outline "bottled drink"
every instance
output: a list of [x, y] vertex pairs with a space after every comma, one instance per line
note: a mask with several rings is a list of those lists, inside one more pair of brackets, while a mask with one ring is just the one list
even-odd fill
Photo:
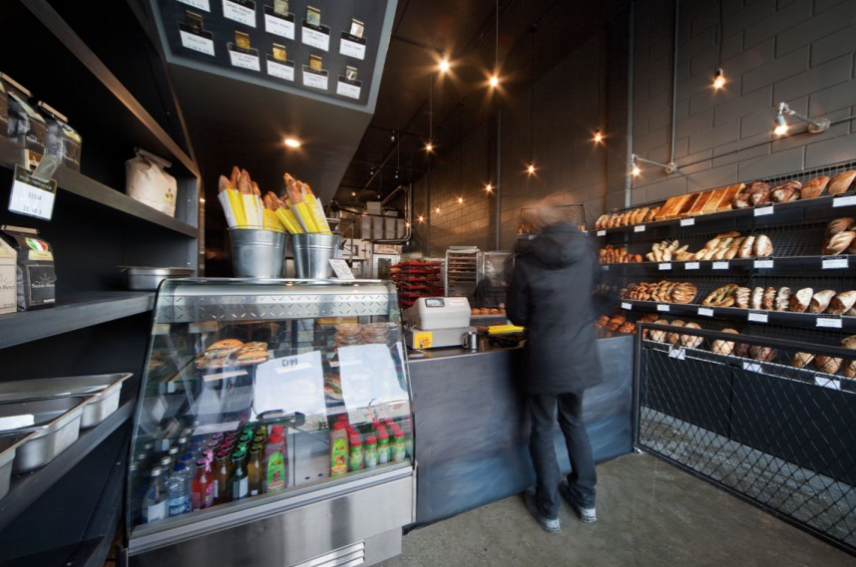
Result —
[[244, 464], [245, 454], [243, 450], [239, 450], [233, 455], [232, 460], [231, 495], [231, 500], [239, 500], [249, 496], [249, 480], [247, 470]]
[[185, 465], [188, 471], [191, 480], [195, 477], [196, 473], [196, 459], [192, 454], [188, 452], [181, 457], [180, 462]]
[[330, 440], [331, 462], [330, 477], [345, 474], [348, 470], [348, 439], [344, 421], [337, 421], [330, 433]]
[[179, 458], [179, 449], [177, 445], [174, 445], [168, 449], [168, 456], [172, 459], [172, 463], [174, 464], [178, 462]]
[[173, 473], [167, 481], [168, 500], [169, 516], [175, 516], [183, 514], [190, 511], [190, 481], [189, 472], [184, 464], [179, 463], [174, 466]]
[[193, 511], [208, 508], [214, 504], [214, 481], [213, 476], [210, 470], [208, 461], [204, 459], [197, 460], [196, 474], [192, 481], [191, 504], [191, 508]]
[[182, 436], [178, 438], [176, 445], [179, 453], [183, 453], [187, 448], [189, 444], [189, 437]]
[[167, 517], [167, 491], [161, 468], [158, 465], [151, 470], [149, 480], [149, 485], [142, 503], [142, 519], [143, 523], [150, 523]]
[[399, 462], [404, 460], [406, 452], [405, 447], [405, 439], [404, 432], [396, 426], [393, 431], [393, 439], [391, 449], [391, 460], [394, 462]]
[[164, 478], [168, 477], [170, 470], [171, 472], [174, 464], [173, 458], [168, 455], [163, 455], [160, 460], [159, 465], [162, 470]]
[[249, 460], [247, 468], [247, 472], [249, 481], [249, 496], [255, 496], [263, 492], [263, 474], [262, 455], [263, 447], [259, 443], [251, 447]]
[[377, 440], [375, 435], [370, 435], [366, 438], [366, 442], [364, 456], [364, 460], [365, 468], [373, 468], [377, 466], [378, 462]]
[[285, 441], [282, 435], [283, 430], [282, 426], [275, 426], [271, 428], [271, 435], [265, 447], [264, 453], [265, 485], [265, 492], [273, 492], [284, 489], [287, 486], [286, 467]]
[[389, 436], [386, 430], [386, 428], [381, 425], [377, 430], [378, 442], [377, 448], [378, 458], [378, 464], [385, 464], [389, 462], [390, 458]]
[[350, 447], [348, 465], [348, 471], [356, 471], [363, 468], [363, 449], [360, 437], [356, 433], [349, 436], [349, 443]]
[[230, 471], [229, 462], [229, 452], [222, 451], [217, 454], [214, 470], [214, 485], [215, 503], [220, 504], [231, 500], [229, 493], [229, 475]]

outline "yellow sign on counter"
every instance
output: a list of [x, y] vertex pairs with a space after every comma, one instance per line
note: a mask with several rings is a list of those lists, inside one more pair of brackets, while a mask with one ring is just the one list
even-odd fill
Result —
[[419, 349], [432, 348], [433, 342], [433, 332], [422, 331], [413, 334], [413, 348]]
[[523, 332], [525, 328], [521, 326], [509, 325], [497, 325], [488, 327], [488, 335], [507, 334], [512, 333]]

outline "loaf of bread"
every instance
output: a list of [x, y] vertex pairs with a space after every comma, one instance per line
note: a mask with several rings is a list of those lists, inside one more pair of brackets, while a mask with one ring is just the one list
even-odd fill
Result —
[[732, 200], [732, 207], [735, 209], [743, 209], [751, 207], [750, 200], [751, 194], [748, 189], [749, 188], [744, 188], [735, 194]]
[[699, 194], [695, 202], [689, 210], [687, 211], [686, 216], [696, 216], [704, 214], [704, 209], [709, 202], [713, 195], [714, 195], [715, 191], [708, 191]]
[[856, 170], [851, 170], [839, 174], [832, 178], [828, 186], [828, 193], [832, 195], [841, 194], [847, 192], [856, 177]]
[[789, 303], [791, 295], [791, 289], [788, 287], [783, 287], [778, 290], [776, 297], [775, 306], [775, 310], [781, 312], [789, 310]]
[[797, 313], [803, 313], [808, 309], [814, 294], [813, 288], [804, 288], [791, 295], [790, 302], [790, 311]]
[[772, 361], [776, 356], [776, 350], [770, 347], [761, 345], [752, 345], [749, 349], [749, 356], [753, 359], [764, 362]]
[[661, 207], [652, 207], [648, 212], [642, 222], [645, 223], [653, 222], [655, 219], [657, 214], [659, 214]]
[[[669, 344], [676, 345], [680, 342], [680, 334], [675, 332], [668, 332], [667, 335], [666, 340]], [[684, 327], [685, 323], [681, 320], [675, 320], [668, 324], [673, 327]]]
[[[846, 378], [856, 378], [856, 360], [848, 360], [843, 363], [843, 373]], [[856, 335], [852, 335], [845, 338], [841, 341], [841, 347], [849, 349], [856, 350]]]
[[754, 245], [756, 238], [755, 236], [748, 236], [743, 242], [737, 255], [741, 258], [751, 258], [754, 253]]
[[762, 308], [765, 310], [771, 311], [775, 309], [777, 290], [775, 287], [767, 287], [764, 291], [762, 299]]
[[809, 312], [815, 314], [821, 314], [827, 309], [836, 292], [833, 290], [826, 289], [815, 292], [813, 295], [809, 305]]
[[735, 291], [735, 295], [736, 307], [741, 308], [748, 309], [750, 305], [752, 293], [752, 289], [747, 287], [740, 287]]
[[856, 232], [848, 230], [834, 235], [827, 240], [823, 248], [822, 253], [824, 255], [834, 255], [841, 254], [850, 247], [856, 237]]
[[[650, 334], [650, 339], [656, 342], [665, 342], [666, 338], [666, 332], [663, 330], [655, 329], [651, 329]], [[664, 326], [669, 325], [668, 321], [660, 319], [651, 324], [658, 325], [662, 325]]]
[[[734, 342], [720, 339], [716, 339], [711, 344], [711, 350], [712, 352], [724, 355], [729, 355], [733, 352], [735, 344]], [[735, 334], [740, 334], [735, 329], [727, 328], [720, 331], [724, 333]]]
[[803, 368], [810, 364], [815, 357], [813, 353], [802, 352], [798, 352], [793, 355], [792, 360], [792, 365], [797, 368]]
[[760, 234], [755, 237], [753, 248], [755, 257], [767, 257], [773, 254], [773, 246], [770, 238], [764, 234]]
[[[698, 348], [703, 342], [704, 338], [698, 335], [686, 334], [680, 334], [680, 341], [681, 345], [687, 348]], [[700, 325], [693, 322], [689, 322], [683, 327], [686, 329], [701, 329]]]
[[770, 189], [769, 184], [762, 182], [754, 182], [748, 190], [750, 196], [749, 199], [750, 206], [762, 206], [768, 204], [770, 201]]
[[800, 191], [802, 184], [798, 181], [787, 181], [774, 187], [771, 191], [771, 200], [775, 203], [783, 203], [798, 199], [800, 195]]
[[842, 358], [823, 355], [817, 355], [814, 360], [814, 365], [819, 371], [830, 374], [834, 374], [837, 373], [841, 366], [842, 362]]
[[673, 218], [677, 218], [677, 216], [683, 209], [687, 202], [691, 197], [690, 193], [669, 198], [666, 202], [660, 209], [655, 218], [657, 221], [666, 220]]
[[763, 303], [764, 287], [755, 287], [752, 293], [750, 304], [750, 308], [754, 310], [761, 310]]
[[856, 291], [850, 290], [837, 294], [830, 302], [828, 310], [829, 313], [835, 315], [843, 315], [856, 305]]
[[810, 180], [801, 188], [801, 199], [806, 199], [815, 198], [821, 195], [829, 182], [830, 178], [827, 176], [820, 176]]
[[719, 212], [733, 209], [733, 201], [736, 195], [742, 191], [746, 187], [744, 183], [739, 183], [726, 187], [721, 196], [718, 203], [713, 206], [711, 211], [711, 207], [706, 208], [705, 212]]
[[835, 219], [829, 222], [825, 230], [825, 234], [827, 238], [848, 230], [852, 226], [856, 223], [856, 219], [847, 217]]

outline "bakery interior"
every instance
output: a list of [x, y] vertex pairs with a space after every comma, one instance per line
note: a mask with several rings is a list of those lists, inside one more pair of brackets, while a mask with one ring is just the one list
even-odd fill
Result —
[[[0, 314], [0, 566], [289, 565], [566, 564], [661, 565], [667, 552], [682, 564], [853, 564], [856, 553], [856, 271], [856, 58], [856, 3], [846, 0], [605, 0], [601, 2], [493, 0], [121, 0], [89, 6], [52, 0], [10, 0], [0, 16], [5, 57], [0, 67], [0, 203]], [[533, 481], [520, 365], [525, 329], [512, 325], [505, 314], [505, 292], [516, 249], [536, 237], [531, 209], [548, 196], [599, 250], [600, 272], [591, 296], [604, 382], [585, 393], [585, 417], [608, 507], [592, 537], [565, 515], [564, 549], [552, 552], [518, 497]], [[564, 471], [571, 467], [559, 430], [554, 441]], [[467, 548], [473, 538], [484, 538], [484, 552]]]

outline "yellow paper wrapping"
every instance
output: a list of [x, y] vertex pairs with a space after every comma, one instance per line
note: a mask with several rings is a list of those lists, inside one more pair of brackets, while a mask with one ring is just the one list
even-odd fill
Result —
[[319, 232], [323, 234], [332, 234], [328, 223], [320, 200], [315, 197], [314, 194], [309, 194], [305, 196], [306, 202], [312, 213], [313, 219]]
[[318, 233], [319, 230], [313, 219], [313, 215], [309, 207], [306, 203], [297, 203], [292, 209], [303, 227], [309, 233]]
[[292, 211], [282, 208], [280, 208], [275, 212], [278, 219], [290, 234], [298, 234], [304, 232], [302, 228], [296, 219]]
[[267, 209], [263, 210], [264, 229], [274, 231], [280, 232], [284, 232], [285, 228], [280, 221], [275, 211]]
[[259, 197], [253, 194], [241, 194], [247, 226], [257, 228], [263, 226], [263, 206]]
[[235, 217], [230, 204], [228, 195], [229, 194], [225, 191], [218, 193], [218, 199], [223, 209], [229, 228], [235, 228], [236, 224]]
[[226, 192], [228, 196], [228, 201], [231, 207], [235, 222], [235, 227], [240, 228], [246, 228], [247, 224], [247, 221], [240, 193], [235, 189], [227, 189]]

